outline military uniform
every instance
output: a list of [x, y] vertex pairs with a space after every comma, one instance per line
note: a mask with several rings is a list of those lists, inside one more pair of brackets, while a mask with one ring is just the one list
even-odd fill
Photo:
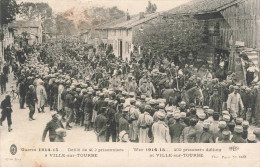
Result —
[[177, 122], [174, 124], [169, 126], [170, 133], [171, 139], [171, 143], [180, 143], [180, 137], [184, 128], [185, 128], [185, 126], [179, 122]]
[[127, 118], [121, 117], [119, 120], [119, 128], [118, 126], [119, 130], [118, 129], [119, 133], [122, 131], [127, 131], [125, 132], [129, 133], [129, 124], [128, 120], [125, 119]]
[[170, 143], [171, 141], [170, 139], [169, 128], [164, 121], [160, 121], [159, 119], [159, 121], [154, 123], [152, 126], [152, 131], [154, 139], [154, 143]]
[[185, 127], [182, 132], [182, 135], [180, 137], [180, 143], [195, 143], [196, 141], [196, 137], [197, 129], [195, 127], [191, 127], [192, 126], [188, 127]]
[[97, 134], [97, 141], [100, 142], [106, 142], [107, 125], [107, 118], [103, 115], [105, 114], [99, 114], [96, 119], [95, 124], [95, 130]]
[[61, 122], [62, 121], [56, 120], [58, 121], [50, 120], [52, 121], [48, 122], [44, 130], [42, 137], [42, 141], [44, 142], [47, 134], [47, 132], [49, 132], [49, 136], [50, 142], [54, 142], [55, 138], [56, 138], [56, 134], [55, 130], [59, 128], [64, 128]]
[[139, 131], [139, 143], [150, 143], [151, 141], [150, 136], [149, 138], [148, 133], [149, 129], [153, 122], [153, 119], [148, 112], [144, 112], [143, 114], [140, 114], [138, 119], [137, 124], [140, 130]]

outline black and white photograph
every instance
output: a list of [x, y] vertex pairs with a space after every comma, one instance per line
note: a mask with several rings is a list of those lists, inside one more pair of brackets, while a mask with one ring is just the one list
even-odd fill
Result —
[[[149, 158], [165, 158], [174, 161], [174, 157], [186, 161], [193, 158], [204, 157], [204, 161], [237, 161], [238, 165], [248, 166], [246, 162], [256, 162], [250, 165], [260, 167], [259, 156], [260, 124], [260, 0], [79, 0], [0, 0], [1, 25], [0, 30], [0, 90], [0, 166], [5, 167], [21, 166], [46, 167], [59, 165], [63, 158], [70, 162], [59, 166], [73, 166], [72, 160], [78, 161], [79, 166], [87, 166], [80, 163], [80, 159], [86, 156], [94, 162], [94, 157], [100, 157], [99, 153], [116, 156], [126, 154], [126, 159], [137, 152], [140, 159], [143, 153]], [[32, 159], [31, 154], [35, 155], [33, 165], [25, 164]], [[249, 151], [253, 149], [251, 158], [243, 150]], [[76, 143], [82, 147], [70, 147]], [[103, 166], [110, 166], [113, 162], [108, 162]], [[48, 160], [56, 165], [45, 164]], [[129, 166], [126, 161], [120, 166]], [[153, 166], [148, 160], [146, 165]], [[240, 154], [232, 155], [238, 150]], [[119, 153], [122, 145], [123, 153]], [[226, 155], [219, 156], [216, 152]], [[109, 150], [106, 146], [113, 147]], [[185, 162], [194, 166], [191, 162]]]

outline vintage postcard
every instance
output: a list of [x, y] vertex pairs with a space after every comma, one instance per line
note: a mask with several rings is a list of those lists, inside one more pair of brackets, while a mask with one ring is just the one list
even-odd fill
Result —
[[260, 0], [80, 0], [0, 0], [0, 22], [0, 65], [1, 69], [0, 80], [0, 167], [99, 167], [136, 166], [141, 167], [196, 166], [260, 167], [260, 82], [259, 78], [260, 56]]

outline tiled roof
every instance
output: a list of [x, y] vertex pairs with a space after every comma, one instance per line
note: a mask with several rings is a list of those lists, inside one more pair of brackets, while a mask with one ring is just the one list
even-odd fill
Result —
[[172, 9], [168, 11], [167, 12], [167, 13], [172, 14], [193, 14], [206, 13], [215, 12], [222, 8], [224, 8], [242, 1], [243, 0], [192, 0], [189, 2]]
[[28, 21], [24, 21], [20, 20], [22, 21], [15, 21], [8, 24], [8, 27], [11, 28], [27, 27], [36, 27], [36, 28], [41, 26], [41, 21], [34, 21], [36, 20]]
[[128, 29], [143, 23], [153, 19], [159, 16], [159, 13], [155, 13], [151, 14], [148, 14], [144, 15], [144, 18], [139, 19], [139, 15], [136, 15], [130, 16], [130, 20], [126, 20], [126, 18], [124, 17], [121, 18], [111, 22], [99, 25], [94, 28], [95, 29]]

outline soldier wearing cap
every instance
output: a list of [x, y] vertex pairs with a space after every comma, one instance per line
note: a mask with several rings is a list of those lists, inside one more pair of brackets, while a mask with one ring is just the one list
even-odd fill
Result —
[[152, 132], [154, 141], [152, 142], [157, 143], [170, 143], [171, 141], [169, 132], [169, 128], [165, 122], [164, 121], [166, 116], [165, 113], [160, 112], [160, 113], [157, 114], [157, 118], [160, 119], [152, 125]]
[[[84, 96], [81, 94], [80, 95], [81, 90], [80, 88], [76, 88], [76, 92], [74, 102], [74, 106], [73, 108], [76, 115], [74, 116], [76, 117], [75, 124], [76, 124], [80, 125], [81, 121], [80, 121], [82, 117], [82, 113], [84, 112], [81, 112], [81, 107], [80, 109], [82, 101]], [[82, 125], [83, 127], [83, 124]]]
[[214, 137], [215, 137], [215, 142], [217, 143], [221, 141], [222, 141], [223, 138], [221, 137], [223, 136], [222, 133], [224, 130], [227, 130], [226, 126], [227, 128], [227, 123], [224, 121], [220, 121], [218, 125], [219, 130], [218, 131]]
[[192, 118], [189, 122], [189, 126], [184, 128], [182, 132], [182, 134], [180, 138], [180, 143], [194, 143], [196, 142], [196, 138], [197, 130], [195, 127], [197, 123], [197, 119]]
[[38, 110], [39, 113], [44, 112], [44, 106], [46, 102], [47, 98], [47, 94], [45, 89], [43, 85], [43, 81], [40, 79], [39, 79], [36, 89], [37, 102], [37, 106]]
[[91, 122], [93, 110], [94, 105], [93, 103], [92, 96], [92, 92], [88, 92], [86, 95], [85, 94], [81, 103], [81, 109], [83, 109], [84, 115], [84, 119], [85, 131], [89, 131], [91, 127]]
[[106, 107], [102, 107], [100, 110], [100, 114], [97, 117], [95, 123], [95, 132], [97, 136], [97, 141], [100, 142], [106, 142], [107, 125], [107, 119], [105, 115], [106, 115]]
[[199, 113], [198, 116], [199, 121], [197, 123], [195, 127], [198, 132], [202, 132], [203, 130], [203, 123], [206, 118], [206, 114], [204, 113]]
[[67, 118], [66, 123], [67, 121], [66, 126], [66, 127], [69, 131], [72, 127], [69, 124], [72, 122], [73, 116], [74, 99], [74, 98], [71, 88], [70, 90], [70, 88], [68, 89], [67, 90], [65, 97], [65, 103], [64, 103], [66, 116]]
[[128, 118], [129, 114], [129, 107], [125, 107], [127, 108], [123, 108], [122, 112], [122, 116], [119, 120], [118, 132], [120, 133], [122, 131], [126, 131], [129, 135], [129, 116]]
[[119, 133], [119, 120], [122, 116], [123, 107], [124, 107], [122, 103], [119, 103], [117, 106], [115, 117], [116, 126], [116, 130], [117, 142], [119, 139], [118, 137]]
[[230, 94], [229, 94], [227, 102], [227, 108], [232, 116], [236, 113], [238, 115], [240, 115], [240, 109], [243, 110], [244, 110], [244, 106], [240, 95], [238, 92], [239, 92], [239, 87], [237, 86], [234, 87], [234, 92], [233, 92]]
[[[51, 100], [50, 98], [51, 105], [50, 105], [52, 110], [57, 110], [58, 102], [58, 85], [59, 87], [58, 81], [57, 83], [55, 79], [54, 82], [51, 84], [50, 89], [50, 96]], [[64, 105], [65, 107], [65, 104]]]
[[242, 138], [246, 140], [248, 136], [248, 134], [249, 122], [247, 121], [243, 121], [242, 124], [243, 129]]
[[140, 113], [140, 111], [134, 106], [136, 102], [136, 100], [132, 98], [130, 101], [129, 118], [130, 128], [129, 135], [130, 141], [137, 142], [138, 142], [139, 129], [138, 128], [137, 121], [139, 117]]
[[100, 93], [99, 97], [100, 97], [97, 101], [95, 107], [94, 105], [94, 110], [98, 111], [97, 112], [98, 115], [102, 107], [106, 107], [107, 106], [107, 102], [105, 102], [104, 93]]
[[247, 143], [257, 143], [257, 142], [256, 138], [254, 134], [250, 134], [252, 135], [249, 135], [247, 139]]
[[213, 140], [215, 143], [216, 139], [219, 129], [219, 113], [213, 113], [213, 121], [210, 125], [209, 130], [212, 134], [213, 136]]
[[239, 125], [235, 126], [234, 132], [235, 132], [232, 139], [231, 138], [232, 142], [237, 143], [246, 143], [246, 139], [245, 141], [242, 137], [243, 129], [243, 127]]
[[222, 132], [222, 140], [219, 140], [219, 143], [232, 143], [232, 141], [230, 139], [231, 134], [230, 131], [226, 130], [225, 130], [223, 131]]
[[213, 117], [214, 110], [212, 109], [208, 109], [207, 112], [207, 118], [208, 116], [207, 121], [211, 123], [209, 124], [213, 123], [214, 120]]
[[156, 122], [159, 120], [158, 115], [159, 113], [166, 114], [166, 113], [164, 109], [165, 108], [165, 104], [163, 103], [159, 103], [159, 110], [154, 113], [153, 117], [153, 121]]
[[47, 123], [42, 136], [42, 142], [45, 142], [45, 137], [46, 139], [47, 132], [49, 132], [49, 136], [50, 142], [54, 142], [55, 138], [56, 138], [56, 134], [55, 130], [59, 128], [64, 128], [63, 125], [59, 119], [59, 117], [57, 113], [58, 112], [53, 112], [51, 113], [52, 117], [52, 120]]
[[221, 100], [218, 93], [218, 89], [216, 88], [214, 88], [213, 90], [213, 94], [214, 95], [210, 96], [209, 103], [209, 108], [213, 109], [214, 111], [220, 114], [221, 114], [220, 111], [221, 113], [222, 105]]
[[112, 142], [116, 142], [116, 123], [115, 119], [116, 109], [116, 102], [115, 104], [113, 100], [110, 100], [109, 102], [109, 106], [107, 108], [107, 114], [106, 116], [108, 120], [107, 125], [107, 134], [106, 141], [109, 142], [109, 139], [111, 135], [112, 137]]
[[62, 98], [62, 93], [65, 91], [64, 82], [60, 82], [59, 86], [58, 87], [57, 105], [57, 108], [58, 112], [62, 114], [62, 113], [64, 109], [64, 102]]
[[26, 103], [29, 108], [30, 112], [29, 115], [29, 119], [30, 121], [35, 120], [33, 117], [33, 116], [35, 112], [35, 104], [37, 100], [36, 94], [34, 88], [34, 86], [32, 85], [30, 85], [26, 95]]
[[[99, 99], [99, 96], [101, 92], [99, 91], [95, 91], [97, 92], [93, 92], [93, 109], [91, 121], [92, 124], [95, 124], [95, 122], [98, 112], [96, 109], [96, 106]], [[95, 87], [94, 88], [95, 90]]]
[[203, 131], [201, 132], [197, 132], [196, 137], [197, 143], [214, 143], [213, 136], [211, 132], [209, 131], [210, 123], [210, 121], [209, 123], [206, 119], [203, 123]]
[[238, 125], [242, 126], [243, 118], [239, 117], [235, 119], [236, 126], [237, 125]]
[[150, 115], [151, 107], [150, 105], [146, 105], [144, 110], [141, 110], [141, 114], [140, 114], [137, 122], [139, 129], [139, 143], [150, 143], [151, 141], [151, 139], [149, 135], [148, 134], [150, 127], [152, 126], [153, 120], [152, 116]]
[[171, 139], [171, 143], [180, 143], [180, 137], [182, 133], [182, 132], [185, 127], [180, 121], [181, 115], [180, 113], [175, 113], [174, 116], [175, 122], [176, 120], [175, 124], [169, 126], [170, 133]]
[[128, 83], [127, 81], [126, 87], [128, 92], [136, 92], [136, 91], [138, 87], [137, 83], [136, 82], [135, 78], [132, 79], [132, 77], [130, 77]]

